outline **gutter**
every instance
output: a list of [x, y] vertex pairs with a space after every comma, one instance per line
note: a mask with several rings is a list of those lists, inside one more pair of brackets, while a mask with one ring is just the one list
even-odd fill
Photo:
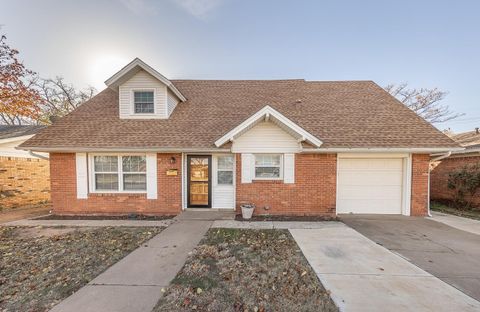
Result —
[[230, 153], [232, 149], [205, 148], [139, 148], [97, 148], [86, 148], [78, 147], [80, 148], [70, 147], [56, 147], [52, 148], [46, 147], [34, 147], [22, 146], [20, 147], [16, 147], [16, 149], [20, 150], [40, 152], [55, 153], [55, 152], [60, 153], [94, 152], [129, 152], [144, 153], [148, 152], [155, 153], [179, 153], [183, 152], [190, 153], [222, 153], [220, 152]]
[[47, 160], [49, 160], [49, 157], [41, 155], [36, 153], [31, 150], [28, 151], [28, 152], [31, 156], [42, 159]]
[[452, 153], [452, 151], [449, 151], [445, 154], [441, 155], [434, 158], [429, 161], [428, 178], [428, 191], [427, 200], [428, 208], [427, 212], [429, 217], [432, 217], [430, 209], [431, 204], [430, 203], [430, 192], [431, 194], [430, 185], [430, 181], [431, 165], [433, 162], [441, 160], [449, 157]]
[[[192, 152], [206, 153], [225, 152], [230, 153], [232, 152], [230, 148], [183, 148], [168, 147], [146, 148], [135, 148], [115, 147], [111, 148], [89, 147], [48, 147], [44, 146], [36, 147], [22, 146], [15, 148], [21, 150], [33, 150], [39, 152], [66, 152], [70, 153], [79, 152], [162, 152], [167, 153]], [[300, 153], [427, 153], [437, 155], [434, 153], [445, 153], [449, 151], [463, 151], [464, 148], [439, 147], [441, 148], [316, 148], [301, 149]]]

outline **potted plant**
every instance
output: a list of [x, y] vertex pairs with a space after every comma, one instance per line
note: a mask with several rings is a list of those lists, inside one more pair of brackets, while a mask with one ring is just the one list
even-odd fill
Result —
[[245, 203], [247, 204], [242, 204], [240, 205], [242, 213], [242, 218], [248, 220], [249, 218], [250, 220], [252, 216], [255, 208], [255, 205], [251, 203]]

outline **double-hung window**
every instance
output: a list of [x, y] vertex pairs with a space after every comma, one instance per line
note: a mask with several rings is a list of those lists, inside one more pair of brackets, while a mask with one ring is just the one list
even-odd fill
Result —
[[102, 192], [106, 192], [110, 191], [115, 192], [141, 192], [146, 191], [146, 155], [96, 155], [93, 156], [92, 167], [93, 171], [92, 174], [94, 191]]
[[225, 156], [218, 156], [217, 161], [217, 181], [218, 185], [233, 185], [233, 166], [234, 160], [233, 155], [227, 155]]
[[282, 158], [281, 154], [255, 154], [255, 179], [282, 179]]
[[133, 92], [134, 104], [134, 113], [137, 114], [153, 114], [154, 112], [154, 91], [135, 91]]

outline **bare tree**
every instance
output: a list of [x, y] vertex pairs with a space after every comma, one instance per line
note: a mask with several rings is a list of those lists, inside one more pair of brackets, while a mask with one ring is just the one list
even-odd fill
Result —
[[448, 93], [440, 90], [437, 88], [430, 89], [424, 88], [419, 89], [413, 88], [414, 89], [409, 88], [407, 83], [403, 83], [399, 84], [393, 84], [387, 85], [384, 89], [413, 111], [426, 120], [431, 123], [438, 123], [451, 120], [463, 115], [452, 111], [450, 109], [447, 105], [443, 105], [439, 102], [445, 98]]
[[96, 88], [91, 87], [81, 90], [77, 89], [71, 84], [65, 82], [63, 78], [58, 76], [53, 79], [38, 79], [36, 86], [43, 101], [41, 108], [41, 115], [38, 121], [41, 123], [49, 123], [52, 117], [62, 117], [72, 111], [80, 105], [93, 97], [96, 93]]

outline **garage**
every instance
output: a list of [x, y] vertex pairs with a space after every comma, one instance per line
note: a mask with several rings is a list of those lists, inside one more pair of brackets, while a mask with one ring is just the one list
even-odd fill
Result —
[[338, 157], [337, 198], [337, 213], [376, 214], [402, 214], [403, 207], [404, 171], [404, 158], [344, 158]]

